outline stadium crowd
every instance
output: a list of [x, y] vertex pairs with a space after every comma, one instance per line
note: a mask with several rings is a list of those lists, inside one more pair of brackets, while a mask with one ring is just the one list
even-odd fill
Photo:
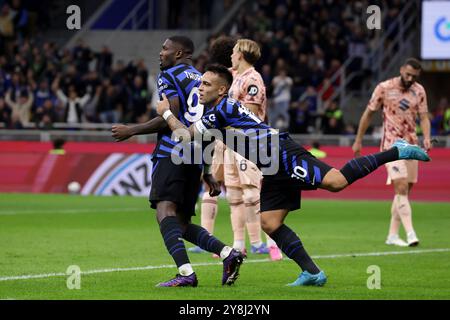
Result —
[[[332, 76], [342, 65], [348, 56], [357, 56], [348, 67], [348, 72], [356, 71], [361, 74], [349, 85], [354, 89], [358, 89], [363, 76], [369, 73], [365, 59], [376, 37], [376, 32], [364, 28], [367, 17], [365, 10], [368, 5], [375, 4], [389, 10], [383, 28], [389, 28], [399, 13], [404, 0], [386, 1], [355, 1], [348, 3], [334, 0], [294, 1], [281, 1], [259, 0], [242, 9], [225, 33], [239, 37], [254, 39], [262, 46], [262, 56], [256, 67], [262, 74], [268, 89], [269, 103], [269, 117], [272, 126], [289, 128], [289, 132], [307, 133], [314, 126], [317, 116], [321, 118], [322, 132], [335, 134], [354, 133], [354, 129], [344, 123], [345, 116], [336, 101], [329, 101], [340, 82], [339, 77], [331, 83]], [[317, 97], [321, 93], [320, 98], [325, 101], [324, 110], [318, 110]], [[207, 50], [197, 66], [201, 70], [207, 61]], [[289, 108], [280, 107], [288, 101]]]
[[[154, 106], [156, 85], [154, 75], [150, 74], [143, 61], [114, 61], [113, 53], [106, 46], [99, 52], [95, 52], [81, 41], [71, 49], [63, 49], [50, 42], [36, 43], [32, 31], [37, 21], [45, 26], [46, 17], [45, 13], [27, 10], [20, 0], [15, 0], [8, 2], [0, 1], [0, 125], [6, 128], [36, 127], [50, 129], [56, 121], [70, 124], [84, 122], [100, 123], [127, 122], [142, 123], [155, 116]], [[261, 73], [267, 88], [269, 120], [273, 126], [286, 129], [293, 133], [309, 133], [320, 118], [322, 132], [326, 134], [354, 134], [355, 128], [345, 122], [345, 115], [342, 111], [337, 100], [332, 98], [335, 88], [339, 83], [339, 78], [332, 83], [330, 79], [350, 54], [359, 56], [348, 68], [367, 75], [365, 56], [375, 38], [375, 33], [362, 27], [368, 1], [354, 1], [349, 5], [335, 0], [293, 1], [257, 0], [249, 6], [244, 6], [228, 28], [222, 33], [209, 38], [210, 43], [223, 34], [254, 39], [261, 45], [262, 56], [255, 67]], [[443, 98], [433, 115], [434, 131], [443, 134], [449, 133], [450, 114], [448, 100]], [[392, 24], [401, 7], [403, 0], [388, 1], [388, 15], [384, 20], [385, 28]], [[209, 59], [206, 49], [195, 60], [195, 66], [202, 72]], [[318, 110], [316, 96], [324, 88], [321, 98], [324, 102], [324, 110]], [[387, 6], [385, 1], [374, 1], [381, 6]], [[355, 89], [362, 79], [357, 79]]]

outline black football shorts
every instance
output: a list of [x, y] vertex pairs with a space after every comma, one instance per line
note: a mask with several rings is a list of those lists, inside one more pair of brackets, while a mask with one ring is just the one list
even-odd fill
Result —
[[301, 200], [301, 190], [316, 190], [320, 185], [324, 177], [332, 167], [316, 158], [312, 154], [289, 138], [289, 139], [280, 141], [279, 168], [278, 173], [274, 175], [265, 175], [262, 181], [261, 196], [261, 212], [274, 210], [285, 209], [292, 211], [300, 208]]
[[174, 202], [177, 206], [177, 212], [188, 217], [195, 215], [195, 207], [201, 186], [201, 176], [202, 170], [201, 166], [193, 164], [183, 164], [177, 165], [173, 163], [170, 157], [162, 158], [153, 157], [152, 184], [149, 199], [152, 208], [156, 209], [156, 206], [159, 201], [169, 201]]

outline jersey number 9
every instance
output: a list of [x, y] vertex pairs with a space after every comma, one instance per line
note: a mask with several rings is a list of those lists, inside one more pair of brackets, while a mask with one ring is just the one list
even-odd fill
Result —
[[188, 111], [186, 111], [184, 115], [185, 119], [192, 123], [193, 123], [201, 119], [202, 116], [204, 111], [204, 106], [199, 101], [199, 89], [198, 87], [194, 87], [190, 92], [187, 102], [188, 107]]

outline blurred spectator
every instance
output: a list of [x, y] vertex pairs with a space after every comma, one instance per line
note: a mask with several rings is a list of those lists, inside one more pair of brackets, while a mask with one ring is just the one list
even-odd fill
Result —
[[292, 133], [306, 134], [310, 125], [311, 117], [308, 107], [307, 101], [300, 102], [296, 101], [291, 104], [291, 108], [289, 110], [290, 117], [289, 132]]
[[344, 126], [343, 118], [343, 114], [336, 101], [334, 100], [330, 100], [325, 103], [326, 105], [325, 111], [322, 120], [322, 129], [324, 134], [342, 134]]
[[131, 123], [132, 122], [137, 123], [139, 118], [140, 118], [148, 112], [150, 112], [148, 104], [150, 103], [150, 97], [149, 92], [141, 76], [136, 76], [133, 81], [133, 85], [130, 90], [129, 112], [128, 116]]
[[11, 124], [11, 115], [12, 111], [10, 107], [6, 104], [5, 99], [1, 98], [0, 99], [0, 123], [4, 123], [4, 127], [9, 128]]
[[97, 61], [96, 66], [96, 70], [102, 77], [106, 77], [110, 75], [110, 72], [112, 64], [113, 56], [108, 46], [103, 46], [101, 52], [94, 55]]
[[450, 105], [448, 105], [446, 110], [444, 114], [443, 120], [443, 124], [444, 134], [446, 135], [450, 135]]
[[90, 98], [90, 96], [87, 92], [83, 97], [79, 97], [75, 85], [69, 85], [67, 96], [59, 86], [60, 78], [61, 77], [57, 76], [54, 81], [52, 85], [52, 89], [55, 93], [57, 97], [62, 104], [64, 109], [64, 122], [71, 124], [79, 123], [84, 122], [83, 114], [83, 110], [85, 106]]
[[21, 40], [28, 34], [29, 14], [28, 12], [23, 5], [21, 0], [12, 0], [11, 5], [11, 10], [12, 12], [15, 29], [19, 38], [19, 40]]
[[89, 64], [94, 57], [94, 55], [89, 47], [85, 44], [83, 40], [79, 39], [81, 40], [78, 40], [77, 44], [73, 49], [73, 55], [75, 62], [76, 68], [79, 73], [84, 74], [88, 72], [89, 70]]
[[51, 99], [46, 99], [41, 106], [38, 107], [34, 115], [34, 119], [33, 119], [36, 124], [36, 127], [41, 129], [45, 129], [47, 130], [53, 128], [53, 124], [57, 119], [57, 115], [55, 110], [54, 101]]
[[33, 95], [29, 90], [25, 90], [21, 92], [16, 102], [12, 100], [11, 96], [13, 91], [9, 90], [6, 95], [5, 100], [7, 105], [11, 108], [12, 112], [11, 119], [12, 117], [13, 126], [16, 128], [24, 127], [30, 122], [31, 114], [31, 107], [33, 103]]
[[447, 99], [448, 98], [442, 97], [439, 102], [438, 106], [436, 108], [432, 114], [430, 111], [429, 115], [431, 126], [431, 136], [443, 134], [445, 130], [444, 125], [445, 121], [444, 120], [446, 109], [450, 107], [450, 106]]
[[106, 79], [108, 80], [104, 80], [102, 87], [97, 110], [99, 115], [100, 120], [104, 123], [117, 123], [119, 120], [123, 110], [123, 105], [119, 101], [117, 92], [115, 87], [111, 84], [110, 80]]
[[12, 43], [14, 39], [14, 31], [13, 14], [8, 4], [4, 2], [1, 7], [0, 16], [0, 52], [12, 53]]
[[291, 88], [293, 84], [292, 78], [288, 76], [285, 69], [281, 69], [278, 75], [274, 78], [272, 82], [273, 90], [272, 99], [272, 103], [268, 111], [269, 123], [273, 126], [277, 128], [285, 128], [289, 126], [289, 106], [291, 99]]
[[92, 98], [86, 104], [84, 108], [84, 115], [87, 122], [98, 122], [100, 121], [99, 116], [97, 110], [101, 95], [103, 91], [102, 86], [97, 86], [94, 94]]
[[39, 87], [35, 89], [34, 96], [35, 101], [33, 111], [38, 108], [42, 106], [46, 100], [50, 99], [54, 99], [54, 96], [51, 91], [48, 83], [46, 80], [42, 80], [39, 84]]
[[313, 86], [309, 86], [305, 89], [307, 90], [302, 94], [298, 100], [299, 102], [303, 102], [305, 101], [308, 108], [308, 111], [314, 114], [317, 112], [317, 95], [316, 91]]

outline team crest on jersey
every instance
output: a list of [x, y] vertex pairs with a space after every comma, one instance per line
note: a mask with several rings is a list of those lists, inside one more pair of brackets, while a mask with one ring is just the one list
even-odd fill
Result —
[[251, 85], [249, 86], [247, 91], [250, 96], [256, 96], [258, 94], [259, 90], [257, 86], [255, 85]]
[[158, 89], [160, 92], [168, 88], [168, 85], [165, 83], [164, 83], [163, 79], [159, 79], [158, 82]]

